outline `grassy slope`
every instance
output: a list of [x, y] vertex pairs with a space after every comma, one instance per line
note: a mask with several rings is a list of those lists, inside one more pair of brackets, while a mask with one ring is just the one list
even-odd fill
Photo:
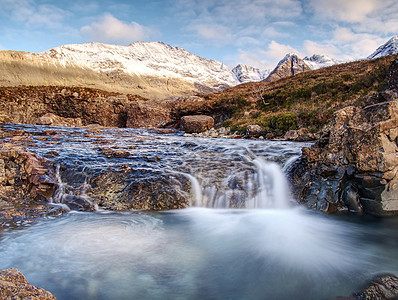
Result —
[[232, 117], [224, 122], [224, 126], [231, 126], [233, 130], [244, 131], [248, 124], [258, 124], [263, 128], [264, 134], [271, 133], [282, 136], [287, 130], [306, 127], [313, 132], [317, 132], [331, 120], [335, 111], [350, 105], [362, 106], [366, 98], [378, 92], [385, 90], [387, 86], [386, 79], [390, 64], [398, 55], [391, 55], [380, 59], [359, 61], [338, 65], [313, 71], [309, 71], [269, 83], [261, 82], [243, 84], [226, 90], [222, 92], [203, 96], [206, 99], [212, 102], [214, 106], [231, 112]]

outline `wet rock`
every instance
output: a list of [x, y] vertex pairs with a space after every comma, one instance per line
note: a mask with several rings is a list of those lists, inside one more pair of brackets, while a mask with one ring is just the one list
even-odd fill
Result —
[[41, 288], [30, 285], [25, 277], [21, 272], [14, 268], [10, 269], [0, 270], [0, 298], [6, 300], [44, 300], [49, 300], [56, 299], [51, 293]]
[[258, 125], [248, 125], [246, 128], [246, 135], [249, 137], [258, 137], [262, 135], [262, 128]]
[[362, 108], [351, 106], [336, 112], [335, 118], [322, 139], [318, 141], [311, 147], [302, 149], [302, 159], [293, 169], [292, 179], [295, 193], [300, 202], [312, 208], [329, 212], [340, 210], [360, 211], [379, 216], [398, 214], [398, 145], [397, 141], [398, 131], [398, 100], [394, 100], [375, 104]]
[[214, 124], [214, 120], [212, 117], [204, 115], [193, 115], [191, 116], [185, 116], [181, 118], [181, 129], [186, 132], [189, 133], [200, 133], [210, 129], [213, 128]]
[[160, 171], [148, 170], [137, 170], [130, 168], [126, 168], [122, 170], [108, 170], [104, 171], [90, 179], [88, 183], [90, 187], [86, 194], [97, 203], [100, 208], [114, 210], [130, 210], [134, 209], [157, 210], [186, 208], [189, 204], [189, 196], [186, 191], [190, 191], [190, 184], [188, 179], [181, 175], [164, 173]]
[[122, 150], [113, 149], [106, 147], [99, 149], [101, 153], [107, 157], [108, 158], [125, 158], [130, 156], [131, 155], [130, 152]]
[[398, 299], [398, 277], [391, 275], [382, 275], [384, 276], [379, 276], [374, 279], [364, 290], [351, 296], [345, 297], [339, 297], [334, 300], [353, 300], [376, 299]]

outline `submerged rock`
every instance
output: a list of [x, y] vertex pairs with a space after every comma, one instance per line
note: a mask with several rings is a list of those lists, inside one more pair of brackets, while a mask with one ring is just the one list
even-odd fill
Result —
[[0, 298], [6, 300], [18, 300], [16, 299], [27, 300], [48, 300], [57, 299], [51, 293], [41, 288], [30, 285], [25, 277], [21, 272], [14, 268], [10, 269], [0, 270]]

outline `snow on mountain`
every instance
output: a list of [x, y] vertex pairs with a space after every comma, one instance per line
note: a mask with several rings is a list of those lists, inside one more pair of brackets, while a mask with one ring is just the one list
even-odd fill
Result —
[[394, 36], [387, 42], [383, 45], [376, 49], [376, 51], [366, 58], [369, 59], [373, 59], [393, 54], [397, 54], [398, 52], [398, 36]]
[[195, 55], [179, 47], [173, 47], [162, 42], [135, 42], [127, 46], [112, 45], [99, 43], [74, 44], [57, 47], [44, 52], [41, 54], [55, 59], [63, 65], [73, 64], [99, 72], [104, 72], [108, 73], [121, 71], [134, 76], [145, 77], [176, 78], [186, 80], [192, 83], [216, 89], [235, 85], [239, 83], [233, 75], [232, 71], [224, 64], [220, 62], [203, 58]]
[[325, 55], [324, 55], [315, 54], [310, 57], [304, 57], [303, 59], [306, 64], [313, 70], [338, 64], [342, 63], [345, 61], [331, 58], [329, 56]]
[[237, 66], [232, 69], [232, 71], [237, 80], [241, 83], [251, 82], [255, 82], [264, 80], [269, 74], [272, 70], [262, 69], [261, 69], [246, 65], [242, 64], [238, 64]]

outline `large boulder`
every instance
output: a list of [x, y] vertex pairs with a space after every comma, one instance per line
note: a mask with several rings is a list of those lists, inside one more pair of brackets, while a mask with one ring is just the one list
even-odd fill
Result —
[[293, 180], [298, 200], [309, 207], [329, 212], [346, 209], [358, 212], [364, 212], [380, 216], [398, 214], [398, 101], [390, 94], [376, 96], [374, 102], [381, 102], [362, 108], [350, 106], [337, 112], [334, 121], [321, 139], [311, 147], [303, 148], [301, 161], [293, 170]]
[[25, 277], [21, 272], [14, 268], [10, 269], [0, 270], [0, 298], [6, 300], [18, 300], [16, 299], [25, 300], [50, 300], [57, 299], [51, 293], [41, 288], [30, 285]]
[[181, 129], [186, 132], [189, 133], [200, 133], [210, 129], [213, 128], [214, 124], [214, 120], [212, 117], [204, 115], [193, 115], [191, 116], [185, 116], [181, 118]]

